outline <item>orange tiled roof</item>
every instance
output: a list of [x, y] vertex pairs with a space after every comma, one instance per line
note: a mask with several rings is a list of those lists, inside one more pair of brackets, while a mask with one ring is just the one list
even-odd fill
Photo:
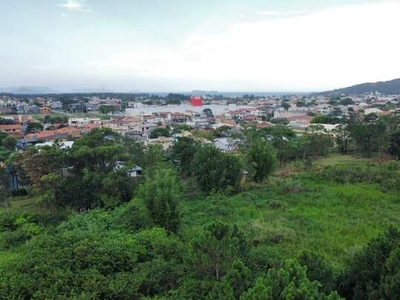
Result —
[[26, 135], [26, 138], [48, 139], [50, 139], [56, 136], [63, 134], [68, 134], [74, 137], [80, 136], [81, 132], [81, 131], [73, 127], [65, 127], [60, 129], [52, 130], [45, 130], [37, 133], [33, 133]]
[[19, 124], [3, 124], [5, 125], [0, 125], [0, 130], [21, 130], [21, 127], [23, 127]]
[[257, 128], [264, 128], [272, 126], [272, 123], [268, 122], [262, 122], [257, 124]]
[[85, 129], [91, 129], [89, 130], [96, 128], [100, 128], [103, 126], [99, 124], [87, 124], [82, 127]]
[[223, 123], [224, 125], [233, 126], [235, 127], [237, 125], [235, 121], [231, 120], [225, 120]]

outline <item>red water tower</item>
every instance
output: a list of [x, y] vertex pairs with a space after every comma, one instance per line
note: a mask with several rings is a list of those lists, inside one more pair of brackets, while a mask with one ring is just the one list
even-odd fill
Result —
[[190, 101], [192, 106], [202, 106], [202, 97], [200, 96], [191, 96], [191, 97]]

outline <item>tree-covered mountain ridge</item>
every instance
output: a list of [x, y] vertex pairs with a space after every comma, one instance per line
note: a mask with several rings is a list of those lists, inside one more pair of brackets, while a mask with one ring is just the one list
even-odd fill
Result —
[[364, 83], [355, 85], [348, 87], [322, 92], [321, 94], [327, 95], [342, 94], [352, 95], [363, 94], [378, 93], [386, 95], [395, 95], [400, 94], [400, 78], [399, 78], [388, 81], [384, 81]]

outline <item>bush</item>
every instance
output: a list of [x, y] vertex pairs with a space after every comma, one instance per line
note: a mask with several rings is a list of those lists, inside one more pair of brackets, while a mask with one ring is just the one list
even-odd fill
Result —
[[21, 188], [13, 190], [10, 192], [10, 195], [14, 197], [21, 196], [26, 196], [28, 195], [28, 191], [24, 188]]
[[272, 201], [269, 203], [269, 207], [272, 209], [277, 210], [286, 210], [288, 208], [286, 204], [287, 203], [280, 202], [282, 201], [278, 201], [274, 200], [276, 201]]
[[400, 174], [393, 165], [389, 165], [379, 166], [371, 164], [357, 165], [351, 164], [353, 165], [341, 165], [325, 167], [321, 172], [316, 173], [318, 178], [327, 181], [331, 181], [342, 184], [347, 183], [358, 183], [375, 184], [380, 187], [384, 191], [400, 191]]
[[299, 194], [305, 191], [305, 190], [301, 185], [299, 181], [298, 181], [290, 178], [279, 183], [279, 193], [282, 194], [287, 194], [291, 193], [295, 194]]
[[14, 223], [16, 217], [15, 215], [8, 213], [2, 213], [4, 214], [0, 214], [0, 232], [8, 231], [12, 231], [16, 229], [17, 229], [18, 226]]
[[0, 234], [0, 250], [8, 250], [24, 243], [27, 239], [27, 237], [25, 233], [21, 230], [18, 230], [14, 231], [7, 231]]

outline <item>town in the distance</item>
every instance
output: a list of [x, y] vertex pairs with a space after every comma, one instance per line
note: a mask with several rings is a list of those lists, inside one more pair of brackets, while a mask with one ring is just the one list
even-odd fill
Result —
[[0, 130], [14, 137], [16, 150], [22, 150], [29, 146], [51, 145], [55, 141], [61, 141], [63, 147], [72, 147], [73, 140], [96, 128], [109, 128], [123, 135], [146, 144], [159, 144], [167, 150], [179, 136], [191, 136], [205, 143], [212, 143], [221, 150], [227, 152], [235, 150], [235, 142], [226, 132], [236, 132], [248, 127], [264, 128], [280, 124], [285, 124], [300, 133], [311, 125], [320, 124], [325, 132], [332, 133], [343, 120], [352, 115], [360, 113], [366, 115], [373, 113], [379, 116], [395, 114], [400, 110], [400, 94], [386, 94], [364, 88], [363, 93], [357, 93], [357, 88], [348, 90], [354, 94], [347, 94], [340, 90], [323, 93], [300, 94], [224, 93], [195, 91], [191, 93], [169, 93], [159, 94], [143, 93], [131, 94], [109, 93], [73, 94], [0, 94]]

